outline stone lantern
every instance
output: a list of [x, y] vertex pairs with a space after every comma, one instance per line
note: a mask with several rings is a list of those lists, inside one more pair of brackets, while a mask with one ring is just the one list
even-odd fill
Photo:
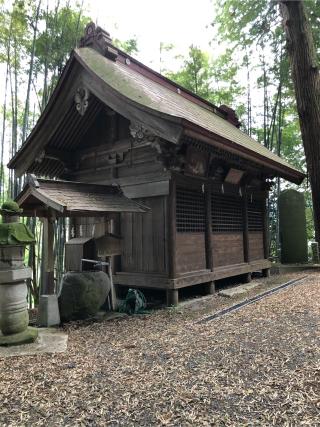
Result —
[[0, 211], [3, 220], [0, 226], [0, 346], [5, 346], [23, 344], [33, 342], [37, 336], [37, 329], [28, 327], [29, 321], [27, 302], [27, 287], [26, 280], [31, 277], [31, 269], [24, 266], [24, 260], [25, 246], [34, 243], [34, 237], [25, 224], [19, 222], [19, 215], [23, 212], [16, 203], [12, 201], [7, 201], [2, 206]]

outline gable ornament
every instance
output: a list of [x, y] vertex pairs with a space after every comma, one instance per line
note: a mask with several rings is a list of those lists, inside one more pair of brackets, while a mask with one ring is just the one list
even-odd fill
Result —
[[86, 27], [84, 36], [80, 39], [80, 47], [90, 47], [96, 50], [103, 55], [108, 58], [114, 61], [118, 58], [118, 51], [112, 44], [112, 40], [109, 33], [101, 28], [102, 27], [96, 26], [92, 21]]
[[78, 113], [82, 116], [84, 115], [87, 109], [89, 104], [88, 100], [89, 96], [89, 91], [87, 88], [83, 87], [79, 87], [76, 92], [74, 99]]

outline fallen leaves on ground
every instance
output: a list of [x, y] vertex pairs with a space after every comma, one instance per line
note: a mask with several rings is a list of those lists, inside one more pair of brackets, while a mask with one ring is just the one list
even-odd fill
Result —
[[[311, 426], [320, 425], [320, 342], [319, 338], [320, 308], [320, 281], [318, 275], [310, 273], [304, 283], [289, 288], [233, 313], [213, 321], [202, 324], [195, 323], [204, 314], [188, 310], [160, 310], [151, 314], [98, 323], [86, 322], [73, 323], [65, 327], [69, 335], [68, 351], [64, 354], [12, 358], [0, 360], [0, 425], [97, 426], [103, 425], [120, 426]], [[206, 314], [213, 313], [221, 306], [221, 298], [216, 296], [206, 302]]]

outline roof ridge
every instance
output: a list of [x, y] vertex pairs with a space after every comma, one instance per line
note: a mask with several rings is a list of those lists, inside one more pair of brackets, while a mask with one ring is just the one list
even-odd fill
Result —
[[80, 47], [90, 47], [97, 51], [102, 55], [111, 60], [120, 62], [132, 67], [138, 72], [148, 78], [173, 91], [219, 116], [233, 124], [238, 128], [240, 124], [234, 110], [230, 107], [223, 105], [219, 107], [214, 104], [177, 83], [136, 59], [113, 44], [110, 34], [105, 30], [91, 22], [86, 26], [85, 35], [81, 38]]

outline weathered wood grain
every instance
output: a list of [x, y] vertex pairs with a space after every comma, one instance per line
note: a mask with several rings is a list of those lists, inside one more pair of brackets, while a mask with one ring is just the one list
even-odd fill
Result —
[[165, 197], [151, 197], [153, 198], [139, 199], [137, 200], [150, 208], [150, 211], [145, 215], [128, 214], [124, 213], [121, 216], [121, 231], [123, 238], [123, 249], [121, 262], [122, 268], [122, 272], [130, 272], [161, 273], [167, 271], [165, 238], [166, 232]]
[[214, 255], [214, 270], [216, 267], [237, 264], [244, 262], [243, 249], [243, 233], [212, 233], [211, 237], [214, 250], [213, 257]]
[[206, 269], [205, 237], [205, 233], [177, 233], [176, 242], [176, 253], [177, 273], [180, 274], [184, 273], [189, 272], [197, 271]]
[[261, 260], [265, 258], [264, 253], [263, 232], [249, 232], [249, 252], [250, 260], [253, 261], [257, 260]]

